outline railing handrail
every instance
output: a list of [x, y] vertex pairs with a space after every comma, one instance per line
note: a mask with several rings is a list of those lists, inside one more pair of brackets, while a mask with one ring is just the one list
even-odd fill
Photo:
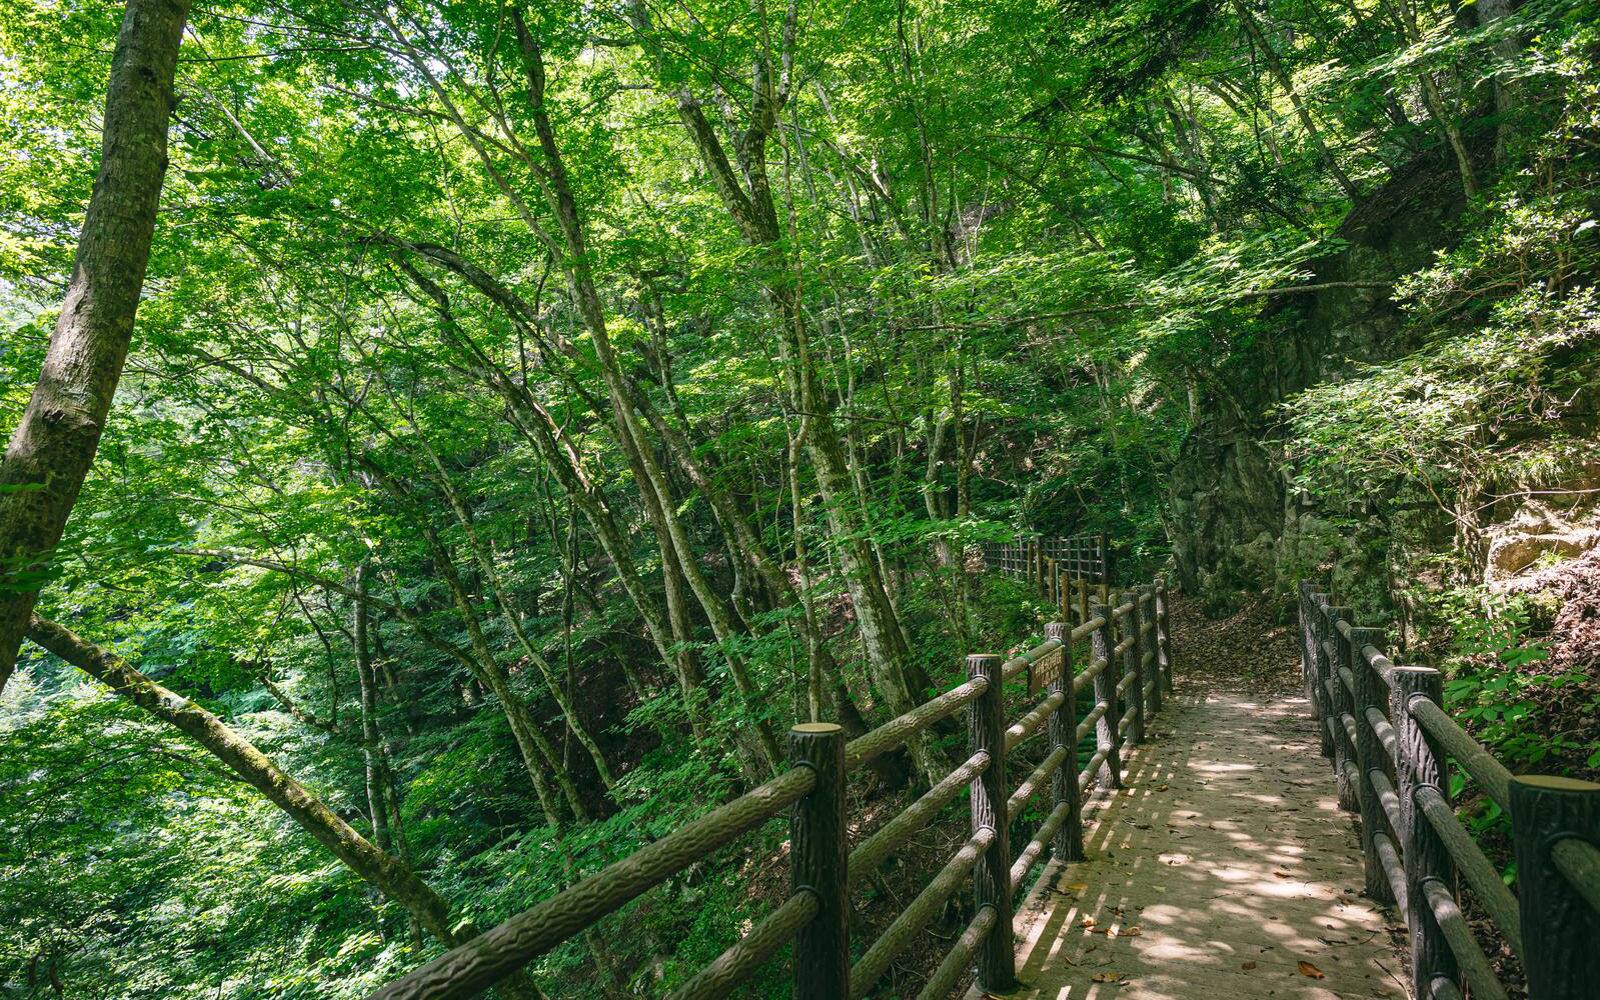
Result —
[[[1144, 735], [1106, 721], [1139, 717], [1159, 705], [1160, 690], [1172, 688], [1164, 584], [1158, 580], [1120, 595], [1114, 609], [1094, 599], [1075, 628], [1064, 622], [1047, 626], [1045, 641], [1012, 658], [969, 656], [970, 679], [847, 743], [835, 724], [804, 723], [791, 730], [791, 769], [476, 937], [370, 995], [369, 1000], [447, 1000], [474, 995], [697, 861], [791, 807], [790, 853], [794, 884], [790, 895], [717, 958], [677, 989], [670, 1000], [695, 1000], [725, 995], [790, 942], [795, 941], [795, 1000], [861, 996], [970, 875], [975, 881], [977, 915], [932, 976], [923, 997], [941, 996], [978, 951], [979, 982], [990, 989], [1012, 986], [1011, 899], [1049, 846], [1063, 862], [1082, 859], [1082, 799], [1093, 781], [1120, 785], [1119, 745], [1125, 733], [1136, 744]], [[849, 963], [848, 887], [872, 870], [955, 799], [964, 787], [971, 792], [973, 829], [964, 846], [852, 967]], [[971, 755], [866, 839], [847, 851], [843, 785], [848, 774], [876, 757], [901, 749], [915, 736], [964, 708], [970, 713]], [[1045, 733], [1051, 746], [1025, 781], [1008, 794], [1004, 762], [1010, 751]], [[1011, 823], [1047, 787], [1053, 804], [1031, 840], [1013, 857], [1006, 837]], [[1027, 671], [1030, 699], [1017, 721], [1008, 724], [1003, 685]], [[1098, 732], [1096, 753], [1080, 773], [1075, 750], [1087, 727]], [[1092, 682], [1096, 701], [1080, 725], [1075, 695]], [[1073, 646], [1091, 640], [1084, 671], [1073, 670]], [[1119, 657], [1127, 681], [1108, 685], [1105, 675]], [[1036, 682], [1047, 680], [1049, 691], [1035, 700]], [[1121, 641], [1112, 647], [1112, 622]]]
[[[1349, 610], [1332, 605], [1326, 595], [1304, 580], [1299, 587], [1303, 675], [1325, 755], [1332, 758], [1342, 807], [1360, 812], [1368, 895], [1399, 906], [1412, 937], [1413, 992], [1419, 997], [1462, 996], [1457, 981], [1464, 981], [1476, 997], [1503, 998], [1507, 995], [1467, 924], [1453, 888], [1459, 875], [1524, 966], [1530, 1000], [1591, 1000], [1600, 975], [1600, 849], [1600, 784], [1545, 776], [1516, 776], [1452, 718], [1443, 705], [1441, 675], [1431, 668], [1395, 665], [1379, 646], [1381, 631], [1354, 626]], [[1520, 890], [1514, 894], [1451, 808], [1449, 770], [1452, 760], [1511, 816]]]

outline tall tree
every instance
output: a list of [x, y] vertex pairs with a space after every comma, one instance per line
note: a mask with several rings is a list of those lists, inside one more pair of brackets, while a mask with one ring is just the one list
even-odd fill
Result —
[[112, 59], [104, 119], [101, 160], [82, 227], [72, 273], [37, 385], [0, 465], [0, 690], [11, 677], [37, 596], [97, 449], [128, 352], [150, 252], [160, 194], [167, 166], [168, 122], [174, 108], [174, 83], [177, 55], [189, 9], [188, 0], [128, 0]]

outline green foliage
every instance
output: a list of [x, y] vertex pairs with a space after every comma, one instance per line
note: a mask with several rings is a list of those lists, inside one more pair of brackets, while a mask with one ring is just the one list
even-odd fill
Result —
[[[401, 921], [386, 920], [351, 879], [250, 790], [238, 785], [213, 759], [92, 689], [46, 677], [38, 682], [57, 693], [29, 699], [29, 712], [0, 726], [0, 788], [8, 807], [0, 818], [0, 875], [7, 889], [0, 897], [6, 930], [0, 938], [0, 955], [9, 968], [24, 970], [13, 982], [20, 997], [58, 978], [76, 995], [212, 997], [220, 990], [285, 997], [356, 996], [410, 964]], [[271, 962], [263, 961], [262, 941], [273, 941]]]
[[[1444, 690], [1450, 711], [1498, 758], [1515, 770], [1561, 768], [1580, 761], [1591, 767], [1600, 756], [1600, 743], [1586, 744], [1564, 730], [1556, 703], [1568, 688], [1580, 689], [1589, 678], [1575, 670], [1552, 671], [1544, 667], [1550, 652], [1530, 624], [1530, 606], [1527, 597], [1494, 597], [1475, 587], [1448, 592], [1435, 599], [1433, 611], [1453, 639], [1445, 667], [1449, 676]], [[1600, 699], [1588, 698], [1584, 710], [1600, 710]], [[1491, 806], [1491, 820], [1500, 814]]]
[[1590, 376], [1600, 352], [1600, 313], [1593, 288], [1576, 289], [1566, 296], [1553, 296], [1535, 287], [1497, 304], [1489, 325], [1467, 334], [1453, 333], [1397, 362], [1360, 368], [1350, 379], [1317, 386], [1300, 395], [1290, 406], [1300, 489], [1322, 493], [1399, 494], [1445, 496], [1472, 495], [1472, 486], [1509, 488], [1556, 481], [1588, 460], [1590, 443], [1560, 429], [1566, 406]]

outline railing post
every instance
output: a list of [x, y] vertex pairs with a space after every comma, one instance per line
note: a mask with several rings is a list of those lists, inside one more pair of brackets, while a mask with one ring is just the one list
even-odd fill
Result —
[[1064, 748], [1064, 760], [1053, 776], [1052, 791], [1053, 807], [1067, 806], [1067, 815], [1058, 828], [1052, 844], [1053, 854], [1057, 860], [1065, 862], [1080, 861], [1084, 858], [1080, 792], [1078, 784], [1077, 743], [1076, 735], [1077, 715], [1074, 691], [1075, 671], [1071, 645], [1070, 626], [1064, 622], [1045, 625], [1045, 638], [1058, 640], [1062, 645], [1062, 667], [1050, 688], [1050, 694], [1060, 690], [1064, 695], [1063, 704], [1050, 718], [1048, 733], [1051, 753]]
[[1510, 809], [1525, 952], [1522, 963], [1527, 982], [1529, 1000], [1592, 1000], [1600, 984], [1600, 912], [1592, 908], [1555, 864], [1553, 851], [1560, 840], [1571, 838], [1600, 846], [1600, 784], [1553, 776], [1513, 777], [1510, 786]]
[[1329, 661], [1324, 643], [1327, 633], [1327, 620], [1325, 612], [1325, 595], [1312, 592], [1308, 614], [1310, 618], [1311, 692], [1314, 709], [1313, 715], [1319, 722], [1319, 743], [1322, 756], [1332, 759], [1334, 755], [1333, 732], [1330, 726], [1331, 710], [1326, 682], [1329, 666]]
[[1374, 838], [1387, 821], [1368, 774], [1375, 770], [1382, 770], [1386, 753], [1367, 716], [1368, 708], [1382, 709], [1383, 684], [1363, 652], [1367, 645], [1376, 646], [1383, 638], [1382, 629], [1351, 627], [1347, 646], [1347, 663], [1355, 681], [1354, 712], [1357, 732], [1356, 757], [1359, 780], [1357, 788], [1364, 866], [1364, 891], [1366, 896], [1383, 905], [1394, 904], [1392, 888], [1377, 852]]
[[977, 980], [983, 990], [1001, 994], [1015, 988], [1012, 904], [1009, 871], [1011, 860], [1006, 812], [1008, 795], [1005, 767], [1005, 714], [1001, 656], [974, 653], [967, 660], [969, 678], [985, 677], [989, 687], [969, 706], [969, 732], [971, 752], [985, 751], [989, 756], [989, 765], [970, 785], [971, 824], [974, 833], [988, 827], [994, 836], [979, 859], [973, 875], [976, 909], [991, 905], [996, 911], [996, 923], [977, 954]]
[[1128, 708], [1132, 715], [1128, 733], [1128, 743], [1136, 746], [1145, 742], [1144, 716], [1143, 672], [1140, 651], [1140, 618], [1137, 591], [1123, 591], [1119, 599], [1125, 605], [1130, 605], [1129, 610], [1121, 617], [1122, 639], [1133, 639], [1123, 653], [1123, 664], [1124, 676], [1134, 677], [1127, 689]]
[[1430, 785], [1448, 800], [1449, 788], [1445, 758], [1437, 745], [1410, 713], [1410, 705], [1418, 698], [1442, 701], [1442, 682], [1439, 673], [1431, 668], [1397, 667], [1392, 671], [1391, 722], [1398, 736], [1397, 789], [1400, 802], [1402, 851], [1406, 873], [1407, 925], [1410, 930], [1414, 997], [1432, 997], [1432, 982], [1439, 977], [1454, 982], [1459, 978], [1455, 957], [1434, 917], [1424, 886], [1429, 881], [1440, 882], [1454, 894], [1455, 872], [1448, 850], [1415, 802], [1416, 789]]
[[848, 853], [844, 760], [845, 738], [841, 726], [831, 723], [806, 723], [794, 726], [790, 733], [790, 757], [792, 766], [811, 768], [818, 780], [812, 791], [793, 806], [790, 823], [791, 865], [791, 893], [810, 892], [818, 899], [818, 914], [797, 932], [793, 952], [793, 997], [797, 1000], [835, 1000], [849, 995], [849, 897], [847, 889]]
[[1302, 580], [1299, 586], [1299, 621], [1302, 639], [1302, 673], [1312, 718], [1321, 722], [1321, 703], [1315, 684], [1317, 677], [1315, 627], [1318, 614], [1312, 583]]
[[1157, 601], [1153, 583], [1140, 588], [1141, 600], [1149, 598], [1140, 614], [1139, 622], [1141, 681], [1149, 680], [1149, 696], [1144, 706], [1151, 719], [1162, 711], [1162, 677], [1159, 651]]
[[1094, 678], [1093, 691], [1096, 705], [1102, 705], [1106, 708], [1096, 723], [1097, 750], [1105, 753], [1104, 763], [1097, 777], [1098, 786], [1105, 789], [1121, 789], [1120, 737], [1117, 730], [1118, 714], [1118, 702], [1116, 690], [1120, 672], [1116, 658], [1112, 656], [1111, 607], [1098, 601], [1091, 605], [1091, 617], [1098, 616], [1102, 621], [1101, 625], [1091, 632], [1090, 661], [1105, 660], [1105, 665]]
[[1165, 577], [1157, 576], [1155, 580], [1155, 606], [1158, 674], [1168, 693], [1173, 693], [1173, 666], [1170, 646], [1169, 625]]
[[1348, 644], [1339, 626], [1342, 621], [1348, 621], [1352, 614], [1351, 608], [1329, 607], [1325, 609], [1327, 636], [1324, 647], [1328, 663], [1327, 675], [1331, 683], [1330, 707], [1332, 711], [1334, 751], [1334, 769], [1340, 809], [1354, 812], [1358, 807], [1356, 784], [1351, 781], [1350, 773], [1355, 747], [1344, 721], [1347, 716], [1354, 722], [1354, 698], [1351, 690], [1346, 687], [1340, 673], [1340, 667], [1349, 663]]

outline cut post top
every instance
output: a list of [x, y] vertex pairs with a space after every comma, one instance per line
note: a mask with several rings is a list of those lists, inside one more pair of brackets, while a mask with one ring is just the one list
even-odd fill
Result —
[[1554, 775], [1523, 775], [1513, 777], [1511, 782], [1534, 787], [1545, 791], [1583, 793], [1600, 793], [1600, 784], [1580, 779]]
[[825, 722], [808, 722], [792, 725], [791, 732], [802, 734], [809, 734], [818, 735], [835, 733], [842, 731], [842, 727], [837, 723]]

